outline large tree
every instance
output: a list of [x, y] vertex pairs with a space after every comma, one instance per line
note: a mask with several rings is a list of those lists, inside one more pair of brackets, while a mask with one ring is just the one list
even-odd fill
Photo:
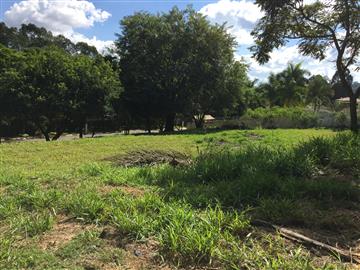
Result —
[[254, 53], [254, 57], [261, 63], [267, 62], [270, 58], [270, 53], [274, 48], [278, 48], [285, 45], [290, 40], [297, 40], [300, 52], [304, 55], [311, 56], [322, 61], [326, 56], [328, 49], [333, 50], [336, 55], [335, 59], [337, 72], [342, 86], [347, 92], [350, 98], [351, 129], [356, 132], [358, 131], [357, 117], [357, 98], [358, 94], [352, 90], [351, 83], [348, 79], [351, 67], [359, 67], [358, 57], [360, 53], [360, 2], [357, 0], [319, 0], [310, 2], [301, 0], [280, 0], [276, 1], [268, 0], [256, 0], [256, 3], [261, 7], [265, 14], [261, 19], [251, 34], [255, 37], [256, 45], [251, 48]]
[[70, 103], [68, 99], [69, 86], [69, 82], [73, 80], [74, 75], [71, 58], [64, 50], [54, 47], [49, 47], [40, 49], [29, 49], [24, 51], [25, 65], [23, 71], [23, 79], [22, 88], [17, 90], [23, 95], [22, 104], [28, 120], [32, 121], [44, 136], [47, 141], [51, 140], [50, 131], [57, 131], [53, 139], [57, 139], [66, 127], [67, 119], [66, 117], [70, 109]]
[[141, 118], [150, 125], [152, 120], [164, 119], [165, 125], [165, 131], [172, 131], [174, 127], [174, 120], [177, 113], [197, 115], [202, 119], [204, 114], [214, 110], [221, 104], [223, 108], [233, 105], [229, 103], [220, 103], [221, 99], [231, 102], [235, 99], [225, 95], [241, 89], [224, 88], [235, 85], [226, 82], [226, 74], [231, 73], [231, 69], [234, 64], [233, 54], [234, 40], [227, 32], [225, 26], [215, 25], [210, 24], [205, 17], [189, 8], [182, 11], [176, 8], [167, 13], [154, 15], [146, 13], [137, 13], [121, 20], [122, 33], [118, 35], [117, 46], [117, 52], [120, 57], [121, 78], [125, 89], [124, 100], [132, 115]]

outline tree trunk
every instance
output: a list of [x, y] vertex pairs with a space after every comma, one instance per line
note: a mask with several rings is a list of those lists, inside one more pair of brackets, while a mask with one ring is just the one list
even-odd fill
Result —
[[51, 141], [50, 138], [49, 134], [47, 133], [49, 132], [42, 132], [46, 140], [47, 141]]
[[159, 133], [162, 133], [164, 131], [164, 127], [163, 123], [160, 123], [159, 126]]
[[337, 69], [340, 79], [342, 86], [347, 90], [350, 101], [350, 117], [351, 123], [350, 128], [352, 132], [357, 133], [358, 133], [357, 112], [357, 99], [358, 93], [354, 93], [352, 89], [351, 83], [348, 82], [346, 76], [346, 70], [343, 64], [342, 63], [342, 54], [340, 58], [340, 56], [338, 56], [337, 63]]
[[83, 137], [83, 130], [81, 127], [79, 130], [79, 138], [82, 139]]
[[37, 123], [39, 124], [36, 124], [41, 132], [44, 136], [46, 141], [50, 141], [50, 139], [49, 132], [42, 128], [41, 125], [42, 124]]
[[350, 126], [352, 131], [356, 133], [358, 133], [358, 129], [357, 112], [357, 100], [356, 95], [352, 94], [350, 97], [350, 114], [351, 124]]
[[194, 117], [195, 127], [198, 129], [202, 129], [204, 126], [204, 116], [206, 115], [202, 114], [197, 115], [199, 116]]
[[52, 141], [54, 141], [58, 140], [63, 133], [63, 131], [57, 131], [55, 135], [52, 139]]
[[166, 117], [165, 127], [164, 132], [172, 132], [174, 131], [175, 121], [175, 114], [173, 113], [169, 114]]
[[148, 134], [151, 134], [151, 122], [149, 118], [146, 118], [146, 130]]

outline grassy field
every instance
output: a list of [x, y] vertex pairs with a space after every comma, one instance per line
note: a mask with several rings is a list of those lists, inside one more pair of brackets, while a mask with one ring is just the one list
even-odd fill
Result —
[[[325, 251], [306, 247], [285, 239], [272, 230], [254, 225], [254, 221], [262, 220], [289, 228], [321, 241], [360, 253], [358, 240], [360, 236], [359, 178], [360, 158], [360, 139], [346, 133], [338, 135], [331, 130], [273, 130], [227, 131], [195, 134], [120, 136], [55, 142], [25, 142], [0, 145], [0, 269], [353, 269], [355, 265]], [[161, 164], [167, 154], [171, 164]], [[143, 162], [153, 162], [152, 166], [138, 166]]]

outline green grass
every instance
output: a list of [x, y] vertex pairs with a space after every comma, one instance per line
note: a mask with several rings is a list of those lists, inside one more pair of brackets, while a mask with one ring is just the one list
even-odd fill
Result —
[[[29, 142], [0, 145], [0, 269], [101, 269], [101, 265], [110, 263], [121, 268], [127, 263], [126, 251], [122, 247], [101, 236], [102, 228], [108, 226], [116, 230], [116, 235], [129, 243], [139, 243], [152, 239], [157, 243], [157, 260], [166, 262], [173, 267], [208, 266], [224, 269], [345, 269], [346, 265], [334, 257], [331, 261], [314, 261], [314, 255], [299, 246], [287, 243], [277, 235], [251, 226], [251, 220], [260, 218], [280, 225], [314, 229], [320, 231], [326, 229], [336, 233], [346, 230], [350, 232], [359, 231], [358, 225], [348, 216], [338, 214], [342, 211], [358, 211], [359, 187], [352, 181], [339, 181], [330, 175], [318, 177], [320, 171], [335, 171], [343, 176], [358, 178], [360, 139], [344, 133], [339, 135], [328, 130], [310, 130], [274, 130], [228, 131], [160, 136], [121, 136], [60, 142]], [[156, 149], [181, 151], [193, 157], [191, 165], [174, 167], [167, 165], [127, 168], [117, 166], [106, 160], [113, 156], [130, 152], [137, 149]], [[73, 218], [74, 222], [94, 225], [95, 229], [85, 231], [55, 250], [43, 250], [38, 246], [42, 236], [55, 229], [54, 224], [63, 216]]]

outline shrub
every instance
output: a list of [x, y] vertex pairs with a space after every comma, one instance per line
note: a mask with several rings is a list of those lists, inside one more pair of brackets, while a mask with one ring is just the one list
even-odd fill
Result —
[[252, 110], [248, 110], [245, 115], [241, 120], [244, 126], [248, 128], [260, 127], [265, 128], [309, 128], [317, 126], [318, 119], [316, 114], [301, 107], [272, 107], [270, 108], [259, 108]]

